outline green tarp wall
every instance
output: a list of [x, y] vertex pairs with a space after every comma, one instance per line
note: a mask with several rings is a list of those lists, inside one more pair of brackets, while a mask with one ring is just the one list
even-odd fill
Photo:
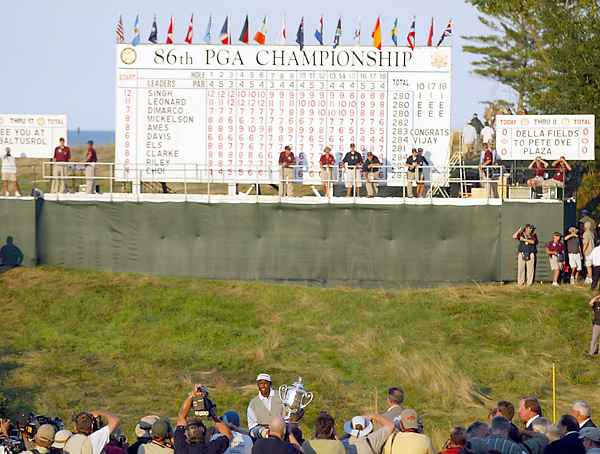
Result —
[[8, 244], [8, 237], [12, 237], [12, 246], [16, 247], [23, 256], [22, 266], [35, 267], [37, 263], [36, 238], [36, 205], [34, 200], [25, 201], [14, 199], [1, 200], [0, 207], [0, 248]]
[[[415, 206], [411, 205], [377, 206], [346, 205], [236, 204], [97, 202], [44, 201], [38, 211], [37, 226], [37, 253], [41, 264], [83, 269], [215, 279], [257, 280], [371, 287], [432, 286], [447, 283], [515, 281], [517, 243], [511, 236], [519, 226], [529, 222], [537, 226], [540, 239], [536, 280], [549, 281], [551, 277], [545, 246], [554, 230], [563, 231], [575, 218], [575, 204], [506, 202], [501, 205], [469, 206]], [[19, 231], [28, 231], [27, 240], [23, 239], [23, 247], [30, 247], [35, 236], [32, 201], [14, 201], [22, 206], [23, 218], [13, 221]], [[0, 201], [0, 209], [7, 213], [6, 201]], [[29, 248], [30, 265], [36, 263]]]

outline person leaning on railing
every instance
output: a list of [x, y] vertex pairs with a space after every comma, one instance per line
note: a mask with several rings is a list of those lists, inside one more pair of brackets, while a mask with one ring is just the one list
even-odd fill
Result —
[[87, 143], [87, 150], [85, 162], [86, 190], [86, 194], [91, 194], [95, 193], [95, 177], [96, 169], [95, 164], [97, 161], [97, 156], [96, 152], [93, 147], [94, 142], [90, 139]]
[[279, 191], [280, 196], [293, 196], [294, 190], [293, 184], [294, 176], [295, 157], [291, 150], [291, 144], [284, 147], [284, 151], [280, 153], [279, 161], [281, 180]]

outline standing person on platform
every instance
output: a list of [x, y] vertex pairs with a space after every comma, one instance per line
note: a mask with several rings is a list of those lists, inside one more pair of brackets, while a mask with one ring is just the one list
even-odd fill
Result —
[[483, 161], [479, 165], [480, 174], [485, 182], [486, 194], [487, 197], [491, 197], [498, 198], [499, 196], [497, 182], [494, 182], [495, 178], [493, 166], [497, 166], [498, 165], [495, 158], [495, 154], [488, 146], [488, 144], [484, 141], [482, 150], [483, 156]]
[[5, 194], [6, 198], [10, 196], [9, 190], [9, 186], [8, 182], [13, 180], [14, 186], [14, 190], [16, 198], [21, 196], [17, 180], [17, 162], [15, 157], [11, 155], [11, 149], [7, 147], [4, 155], [0, 157], [2, 164], [2, 178], [4, 182]]
[[378, 193], [378, 186], [377, 182], [379, 175], [381, 163], [377, 157], [372, 152], [368, 152], [367, 157], [363, 164], [362, 171], [364, 177], [366, 181], [367, 197], [372, 198]]
[[476, 113], [474, 113], [472, 118], [471, 121], [472, 126], [476, 129], [476, 134], [477, 132], [475, 139], [474, 151], [475, 155], [478, 152], [479, 140], [481, 132], [484, 126], [483, 124]]
[[521, 286], [525, 284], [525, 277], [527, 277], [527, 286], [531, 286], [533, 284], [535, 269], [537, 237], [533, 232], [536, 228], [530, 224], [526, 224], [525, 228], [521, 227], [513, 234], [513, 238], [519, 241], [518, 254], [518, 285]]
[[293, 196], [294, 190], [293, 184], [295, 159], [291, 145], [286, 145], [284, 151], [280, 153], [279, 161], [281, 181], [279, 191], [280, 196]]
[[[413, 195], [413, 181], [419, 181], [420, 176], [420, 171], [419, 167], [423, 166], [423, 158], [418, 156], [418, 151], [415, 147], [412, 150], [412, 155], [408, 157], [406, 162], [407, 172], [407, 196], [412, 199]], [[417, 196], [419, 196], [419, 185], [417, 182]]]
[[571, 227], [568, 229], [569, 233], [564, 238], [566, 245], [569, 261], [569, 265], [572, 271], [570, 279], [570, 284], [576, 284], [578, 281], [579, 273], [582, 269], [582, 265], [583, 253], [577, 227]]
[[343, 157], [343, 165], [346, 170], [345, 173], [345, 185], [347, 189], [347, 198], [352, 195], [353, 188], [355, 197], [360, 197], [360, 187], [362, 187], [361, 169], [362, 161], [363, 163], [362, 156], [355, 149], [355, 143], [350, 143], [350, 151]]
[[462, 139], [463, 137], [463, 154], [466, 159], [471, 159], [474, 154], [474, 147], [476, 142], [477, 136], [477, 131], [473, 125], [471, 120], [469, 120], [463, 130]]
[[95, 164], [97, 161], [97, 155], [95, 150], [93, 147], [94, 142], [90, 139], [87, 143], [87, 150], [85, 162], [86, 190], [86, 194], [92, 194], [96, 193], [95, 188], [95, 177], [96, 169]]
[[550, 265], [553, 272], [553, 279], [552, 286], [559, 286], [559, 282], [558, 282], [561, 270], [563, 269], [565, 260], [565, 252], [564, 247], [561, 241], [561, 234], [558, 232], [553, 232], [553, 240], [548, 243], [546, 247], [546, 252], [549, 256]]
[[527, 181], [527, 185], [533, 188], [540, 186], [544, 180], [544, 176], [545, 170], [548, 166], [548, 163], [538, 156], [529, 164], [528, 168], [533, 170], [533, 177]]
[[490, 103], [488, 108], [485, 109], [483, 117], [485, 118], [483, 119], [491, 124], [489, 125], [493, 125], [495, 118], [496, 111], [495, 110], [494, 103]]
[[[419, 169], [419, 173], [417, 185], [417, 197], [422, 198], [424, 194], [425, 184], [425, 168], [421, 168], [423, 169]], [[427, 159], [423, 155], [423, 148], [418, 148], [418, 157], [420, 158], [422, 166], [429, 166], [430, 164]]]
[[556, 168], [555, 173], [552, 178], [542, 181], [542, 188], [557, 187], [564, 188], [565, 184], [566, 176], [572, 169], [571, 165], [566, 161], [564, 157], [561, 157], [552, 163], [552, 167]]
[[482, 130], [480, 136], [481, 134], [482, 143], [487, 143], [491, 142], [494, 138], [494, 131], [492, 127], [490, 126], [490, 122], [486, 121], [485, 124], [484, 128]]
[[68, 163], [71, 156], [69, 147], [65, 146], [65, 138], [59, 138], [60, 145], [54, 149], [54, 158], [53, 177], [51, 188], [51, 193], [55, 193], [59, 191], [59, 186], [61, 194], [62, 193], [66, 192], [66, 180]]
[[323, 149], [324, 153], [320, 158], [319, 162], [321, 170], [321, 176], [323, 188], [325, 196], [329, 196], [329, 193], [332, 188], [333, 184], [333, 174], [335, 166], [335, 157], [331, 153], [331, 148], [327, 146]]

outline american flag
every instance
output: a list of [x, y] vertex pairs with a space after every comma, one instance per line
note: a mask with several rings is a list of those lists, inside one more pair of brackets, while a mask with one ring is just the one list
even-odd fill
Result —
[[409, 45], [412, 51], [413, 49], [414, 51], [415, 41], [415, 28], [416, 16], [415, 16], [412, 23], [411, 28], [408, 34], [407, 39]]
[[122, 23], [122, 17], [120, 13], [119, 18], [119, 20], [116, 31], [117, 35], [117, 44], [123, 44], [125, 43], [123, 26]]
[[450, 20], [445, 31], [443, 33], [436, 47], [440, 46], [446, 36], [450, 37], [450, 39], [452, 35], [451, 28], [451, 18]]

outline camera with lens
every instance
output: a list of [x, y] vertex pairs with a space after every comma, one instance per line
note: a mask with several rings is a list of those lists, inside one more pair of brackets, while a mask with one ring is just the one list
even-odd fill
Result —
[[195, 415], [199, 417], [213, 416], [216, 415], [216, 404], [209, 398], [209, 394], [204, 386], [199, 386], [196, 391], [196, 393], [193, 397], [192, 402], [192, 406], [194, 410]]
[[32, 413], [19, 413], [17, 419], [17, 427], [20, 433], [23, 438], [33, 439], [38, 430], [41, 425], [48, 424], [54, 426], [56, 432], [57, 432], [63, 429], [63, 421], [57, 417], [52, 418], [42, 415], [35, 415]]
[[92, 432], [95, 432], [105, 426], [105, 423], [103, 419], [99, 416], [98, 417], [94, 417], [92, 420]]

